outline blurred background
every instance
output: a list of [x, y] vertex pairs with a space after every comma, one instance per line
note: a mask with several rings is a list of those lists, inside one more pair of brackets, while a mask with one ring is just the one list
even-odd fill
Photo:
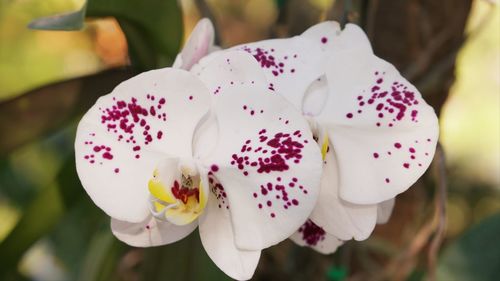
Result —
[[114, 238], [109, 229], [109, 220], [89, 199], [81, 186], [74, 170], [73, 142], [77, 121], [100, 95], [108, 93], [115, 85], [141, 71], [170, 65], [186, 37], [201, 17], [209, 17], [214, 20], [218, 34], [218, 43], [225, 47], [240, 43], [299, 34], [311, 25], [323, 20], [358, 23], [367, 32], [377, 55], [394, 64], [408, 80], [412, 81], [441, 116], [441, 146], [429, 171], [409, 191], [398, 196], [392, 218], [387, 224], [378, 226], [371, 238], [362, 242], [350, 241], [331, 256], [324, 256], [287, 241], [264, 251], [253, 280], [498, 280], [500, 273], [500, 102], [500, 7], [493, 1], [473, 0], [411, 1], [385, 0], [156, 0], [88, 1], [85, 21], [82, 27], [83, 14], [76, 12], [65, 21], [50, 20], [34, 23], [33, 27], [72, 29], [76, 31], [47, 31], [28, 29], [28, 24], [37, 18], [77, 11], [86, 3], [82, 0], [0, 0], [0, 280], [228, 280], [204, 253], [197, 232], [176, 244], [150, 249], [137, 249], [126, 246]]

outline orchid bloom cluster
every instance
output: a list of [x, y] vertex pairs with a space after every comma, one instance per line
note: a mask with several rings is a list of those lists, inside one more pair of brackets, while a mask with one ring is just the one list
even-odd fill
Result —
[[203, 247], [216, 265], [230, 277], [240, 280], [250, 279], [255, 271], [262, 250], [289, 238], [300, 245], [310, 247], [324, 254], [332, 253], [345, 241], [367, 239], [377, 223], [384, 223], [389, 219], [396, 195], [408, 189], [427, 169], [433, 157], [438, 137], [438, 122], [433, 109], [425, 103], [417, 89], [404, 79], [392, 65], [374, 55], [367, 37], [358, 26], [349, 24], [342, 30], [336, 22], [323, 22], [292, 38], [261, 41], [222, 50], [213, 44], [214, 30], [211, 21], [204, 19], [199, 22], [172, 67], [145, 72], [120, 84], [109, 94], [100, 98], [82, 119], [78, 127], [75, 146], [77, 170], [83, 186], [91, 198], [111, 219], [111, 230], [118, 239], [132, 246], [145, 247], [169, 244], [184, 238], [198, 227]]

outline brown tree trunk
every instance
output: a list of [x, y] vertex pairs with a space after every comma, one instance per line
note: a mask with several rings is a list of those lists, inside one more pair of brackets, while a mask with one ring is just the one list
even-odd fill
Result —
[[465, 39], [464, 29], [471, 9], [472, 0], [443, 0], [439, 1], [427, 0], [412, 0], [406, 1], [396, 0], [366, 1], [367, 6], [363, 24], [374, 47], [374, 51], [377, 55], [394, 64], [408, 80], [415, 84], [422, 93], [424, 97], [435, 109], [439, 113], [455, 77], [454, 73], [456, 56]]

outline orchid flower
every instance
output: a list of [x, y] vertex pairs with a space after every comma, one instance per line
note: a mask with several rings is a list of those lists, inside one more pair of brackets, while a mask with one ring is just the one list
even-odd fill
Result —
[[[242, 280], [251, 278], [257, 265], [261, 250], [287, 239], [307, 220], [317, 200], [322, 169], [321, 154], [304, 117], [281, 96], [271, 94], [263, 71], [252, 56], [244, 52], [223, 52], [211, 60], [197, 76], [182, 69], [168, 68], [146, 72], [121, 83], [109, 94], [100, 98], [79, 123], [75, 144], [77, 171], [83, 186], [95, 204], [111, 217], [112, 232], [119, 239], [132, 246], [145, 247], [168, 244], [182, 239], [198, 227], [202, 244], [209, 256], [219, 268], [232, 278]], [[187, 67], [192, 61], [190, 55], [182, 58], [182, 65]]]
[[[427, 169], [433, 157], [438, 137], [438, 121], [433, 109], [427, 105], [416, 88], [403, 78], [391, 64], [375, 56], [364, 32], [357, 25], [347, 24], [343, 31], [337, 22], [323, 22], [312, 27], [301, 35], [292, 38], [266, 40], [233, 47], [229, 50], [243, 50], [253, 55], [263, 69], [269, 83], [267, 88], [285, 97], [309, 120], [311, 130], [321, 149], [324, 162], [319, 200], [310, 218], [291, 239], [302, 245], [309, 245], [324, 253], [335, 251], [341, 240], [362, 240], [368, 238], [377, 223], [386, 223], [392, 211], [395, 196], [409, 188]], [[195, 73], [199, 71], [217, 55], [208, 53], [191, 69]], [[307, 235], [315, 235], [321, 238], [309, 239]]]
[[[319, 200], [309, 219], [341, 240], [355, 239], [362, 240], [369, 236], [377, 222], [382, 223], [387, 221], [394, 204], [394, 197], [409, 188], [425, 171], [432, 161], [438, 137], [438, 121], [433, 109], [425, 103], [417, 89], [404, 79], [392, 65], [374, 55], [367, 37], [359, 27], [349, 23], [342, 32], [336, 22], [325, 22], [311, 28], [298, 37], [281, 40], [271, 40], [249, 44], [235, 48], [247, 50], [256, 56], [261, 63], [273, 88], [301, 110], [309, 120], [313, 134], [317, 137], [325, 161]], [[271, 54], [275, 59], [270, 62]]]

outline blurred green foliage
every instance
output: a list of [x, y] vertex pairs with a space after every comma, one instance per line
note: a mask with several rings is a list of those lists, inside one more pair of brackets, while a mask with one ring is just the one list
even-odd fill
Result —
[[89, 0], [77, 11], [37, 19], [28, 24], [31, 28], [43, 30], [81, 30], [85, 17], [115, 17], [118, 21], [127, 38], [129, 53], [133, 66], [142, 71], [170, 65], [173, 61], [179, 49], [182, 38], [182, 15], [178, 1], [174, 0]]
[[[117, 85], [121, 82], [133, 76], [135, 72], [130, 69], [124, 68], [120, 68], [101, 72], [97, 74], [71, 79], [34, 90], [16, 98], [0, 103], [0, 128], [9, 132], [9, 138], [0, 138], [0, 156], [7, 154], [12, 150], [46, 135], [52, 132], [57, 132], [77, 119], [102, 95], [109, 92]], [[13, 121], [11, 116], [16, 116], [17, 120]]]
[[469, 281], [471, 280], [478, 281], [490, 281], [497, 280], [500, 275], [500, 249], [498, 239], [500, 236], [500, 212], [494, 215], [485, 219], [470, 229], [444, 250], [439, 265], [437, 279], [442, 280]]
[[69, 12], [48, 17], [41, 18], [31, 21], [28, 27], [32, 29], [43, 30], [74, 31], [79, 30], [83, 28], [87, 7], [87, 2], [80, 9], [74, 12]]
[[95, 53], [91, 34], [92, 30], [88, 29], [82, 32], [68, 32], [60, 33], [28, 30], [27, 25], [32, 19], [54, 13], [59, 13], [75, 9], [78, 5], [77, 0], [70, 1], [52, 0], [39, 1], [35, 0], [28, 0], [24, 1], [0, 1], [0, 101], [13, 97], [41, 85], [56, 81], [96, 72], [103, 67]]

